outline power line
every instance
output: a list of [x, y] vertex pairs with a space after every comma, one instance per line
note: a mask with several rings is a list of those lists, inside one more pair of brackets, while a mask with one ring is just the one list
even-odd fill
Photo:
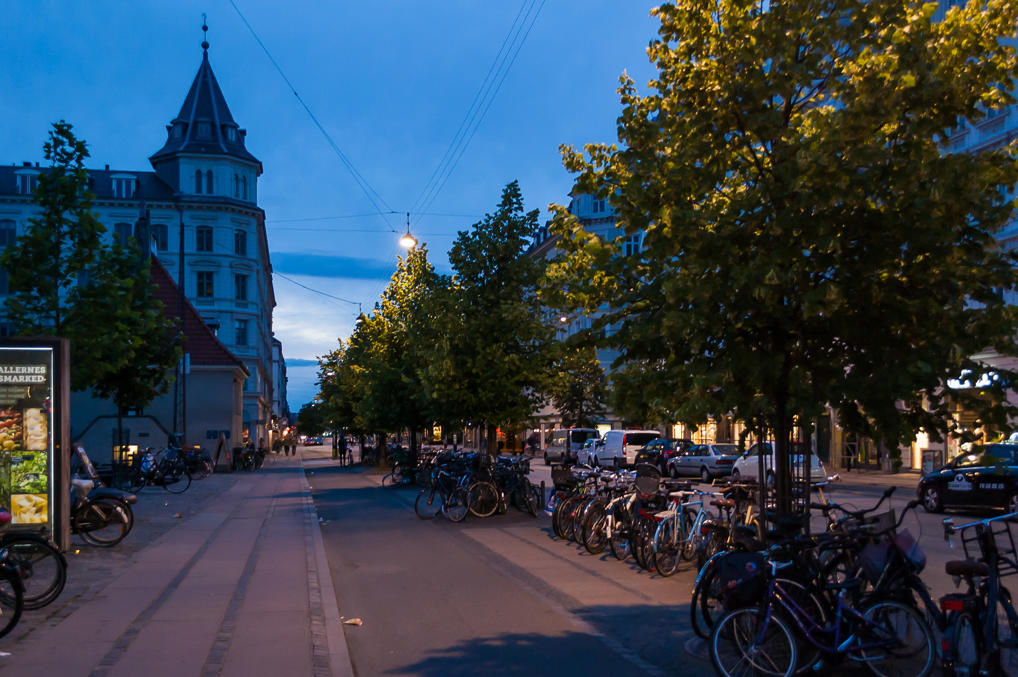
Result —
[[272, 271], [272, 274], [307, 290], [326, 297], [349, 304], [357, 305], [359, 314], [362, 312], [362, 306], [361, 302], [354, 301], [336, 296], [307, 286], [276, 271]]
[[[328, 143], [351, 174], [356, 182], [377, 212], [392, 232], [397, 232], [385, 215], [388, 213], [397, 213], [386, 204], [384, 200], [358, 171], [329, 134], [299, 94], [291, 82], [239, 8], [234, 0], [229, 0], [231, 5], [282, 78], [316, 126], [324, 136]], [[379, 205], [386, 207], [384, 211]]]
[[469, 119], [496, 66], [499, 62], [506, 47], [508, 41], [527, 4], [528, 0], [524, 0], [513, 22], [480, 85], [457, 130], [439, 162], [436, 166], [410, 211], [416, 213], [416, 207], [421, 204], [424, 197], [434, 186], [434, 182], [450, 156], [463, 133]]
[[[491, 106], [539, 16], [546, 1], [542, 0], [536, 11], [533, 11], [538, 0], [525, 0], [503, 43], [503, 48], [508, 43], [508, 49], [501, 49], [493, 62], [499, 64], [493, 68], [499, 83], [492, 89], [494, 80], [489, 80], [487, 75], [479, 91], [483, 91], [480, 97], [475, 96], [476, 107], [473, 103], [465, 119], [469, 119], [465, 127], [461, 123], [461, 129], [450, 144], [453, 155], [445, 154], [450, 158], [443, 169], [440, 162], [439, 180], [433, 184], [427, 197], [418, 199], [415, 205], [420, 204], [419, 213], [424, 213], [435, 201], [455, 169]], [[529, 18], [529, 24], [521, 39], [518, 38]], [[522, 13], [523, 19], [518, 21]]]
[[[376, 215], [374, 213], [355, 214], [328, 216], [294, 218], [290, 219], [272, 219], [270, 224], [336, 220], [368, 217]], [[423, 213], [419, 212], [414, 213], [421, 215], [460, 218], [483, 218], [483, 215], [471, 214], [432, 212]], [[390, 213], [400, 213], [394, 211]]]

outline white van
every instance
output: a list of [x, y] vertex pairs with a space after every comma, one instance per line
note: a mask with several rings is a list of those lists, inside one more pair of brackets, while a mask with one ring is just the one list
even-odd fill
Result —
[[657, 430], [608, 430], [603, 437], [603, 444], [593, 452], [593, 463], [599, 465], [631, 465], [635, 463], [637, 453], [649, 442], [662, 436]]
[[599, 435], [598, 430], [586, 428], [572, 428], [568, 429], [558, 429], [552, 430], [546, 442], [544, 453], [545, 464], [555, 463], [573, 463], [577, 461], [578, 453], [588, 439], [596, 439]]

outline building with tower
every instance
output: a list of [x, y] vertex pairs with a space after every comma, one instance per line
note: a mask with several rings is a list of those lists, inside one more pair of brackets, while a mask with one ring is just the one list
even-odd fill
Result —
[[[258, 181], [263, 165], [246, 147], [246, 131], [235, 121], [210, 64], [208, 41], [203, 42], [201, 62], [178, 113], [166, 127], [166, 143], [148, 158], [152, 170], [89, 169], [89, 187], [94, 196], [93, 210], [107, 229], [106, 237], [124, 242], [131, 237], [146, 241], [153, 256], [183, 293], [179, 308], [168, 307], [175, 317], [186, 317], [183, 300], [194, 310], [212, 335], [247, 371], [239, 384], [242, 404], [237, 416], [240, 426], [224, 425], [204, 432], [229, 431], [230, 445], [238, 445], [244, 437], [269, 445], [272, 419], [288, 412], [273, 410], [273, 402], [286, 403], [275, 394], [282, 348], [276, 342], [274, 367], [272, 312], [275, 305], [263, 211], [258, 205]], [[27, 227], [29, 219], [40, 211], [33, 201], [33, 191], [42, 168], [34, 161], [0, 167], [0, 244], [8, 244]], [[204, 434], [185, 422], [196, 401], [186, 386], [176, 388], [175, 419], [168, 422], [169, 430], [188, 430], [188, 443], [205, 443]], [[0, 270], [0, 295], [7, 293], [6, 276]], [[189, 357], [182, 369], [199, 368]], [[147, 227], [139, 229], [138, 225], [147, 213]]]

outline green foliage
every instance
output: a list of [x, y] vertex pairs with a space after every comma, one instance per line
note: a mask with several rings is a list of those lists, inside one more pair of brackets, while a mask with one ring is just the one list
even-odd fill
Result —
[[[554, 228], [567, 254], [549, 271], [563, 298], [582, 308], [607, 309], [602, 321], [619, 327], [607, 342], [622, 351], [619, 384], [643, 379], [645, 408], [668, 419], [696, 423], [728, 412], [776, 430], [779, 446], [796, 413], [808, 421], [831, 403], [846, 427], [893, 444], [910, 441], [920, 428], [936, 439], [955, 425], [949, 413], [958, 399], [980, 412], [983, 422], [1000, 422], [1015, 411], [1001, 402], [1013, 374], [1005, 373], [981, 393], [947, 390], [944, 383], [967, 370], [984, 371], [974, 356], [989, 349], [1015, 355], [1016, 309], [1003, 303], [1000, 291], [1015, 291], [1014, 255], [995, 247], [994, 235], [1009, 219], [1013, 204], [1003, 197], [1018, 181], [1015, 147], [976, 154], [944, 154], [942, 144], [960, 119], [978, 120], [990, 109], [1011, 104], [1018, 64], [1013, 46], [1018, 4], [999, 0], [953, 8], [942, 21], [933, 21], [934, 4], [880, 0], [765, 2], [730, 0], [719, 5], [680, 0], [653, 10], [660, 21], [659, 37], [647, 50], [659, 73], [643, 97], [629, 78], [621, 79], [620, 147], [601, 145], [563, 149], [565, 166], [578, 173], [577, 190], [608, 198], [617, 213], [619, 238], [603, 240], [587, 232], [565, 208], [557, 207]], [[625, 255], [620, 238], [645, 233], [641, 252]]]
[[598, 361], [596, 349], [588, 343], [567, 343], [562, 344], [560, 352], [551, 367], [545, 391], [552, 403], [562, 416], [562, 427], [591, 427], [604, 416], [607, 396], [607, 389], [604, 371]]
[[296, 426], [300, 434], [314, 436], [319, 436], [330, 429], [330, 422], [328, 419], [327, 406], [324, 402], [316, 400], [308, 403], [301, 407], [298, 413]]
[[85, 143], [76, 138], [67, 122], [55, 123], [43, 151], [52, 165], [40, 176], [35, 199], [43, 212], [29, 220], [26, 232], [0, 256], [0, 264], [8, 273], [11, 295], [7, 300], [7, 315], [20, 335], [58, 335], [71, 340], [71, 387], [75, 390], [93, 389], [97, 395], [111, 399], [119, 407], [145, 406], [167, 390], [174, 376], [170, 371], [181, 355], [181, 341], [175, 326], [161, 311], [161, 304], [152, 297], [149, 265], [135, 247], [105, 246], [100, 239], [105, 230], [91, 211], [92, 194], [87, 191], [88, 179], [83, 162], [88, 156]]
[[54, 124], [44, 148], [44, 156], [51, 166], [39, 176], [34, 199], [43, 212], [28, 220], [28, 227], [13, 246], [8, 247], [0, 257], [0, 264], [7, 271], [10, 294], [6, 301], [8, 315], [20, 335], [62, 334], [70, 300], [70, 293], [82, 274], [95, 267], [101, 248], [101, 236], [106, 230], [91, 210], [92, 195], [88, 190], [88, 175], [83, 163], [89, 155], [85, 142], [76, 138], [69, 123], [62, 121]]
[[491, 430], [496, 425], [517, 423], [528, 419], [542, 399], [540, 392], [551, 356], [548, 348], [552, 335], [551, 322], [538, 311], [541, 305], [536, 286], [542, 272], [542, 262], [528, 256], [527, 250], [538, 224], [538, 211], [524, 212], [522, 194], [516, 181], [505, 186], [497, 210], [474, 225], [470, 232], [460, 231], [448, 256], [455, 272], [442, 318], [446, 330], [438, 342], [425, 378], [435, 399], [459, 408], [460, 417], [486, 422]]

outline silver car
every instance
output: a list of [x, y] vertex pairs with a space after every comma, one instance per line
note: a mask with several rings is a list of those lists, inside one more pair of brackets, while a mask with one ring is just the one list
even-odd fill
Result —
[[735, 463], [739, 456], [737, 444], [716, 443], [694, 445], [670, 459], [669, 464], [670, 473], [673, 477], [688, 476], [699, 476], [701, 480], [706, 483], [711, 481], [714, 477], [730, 474]]

